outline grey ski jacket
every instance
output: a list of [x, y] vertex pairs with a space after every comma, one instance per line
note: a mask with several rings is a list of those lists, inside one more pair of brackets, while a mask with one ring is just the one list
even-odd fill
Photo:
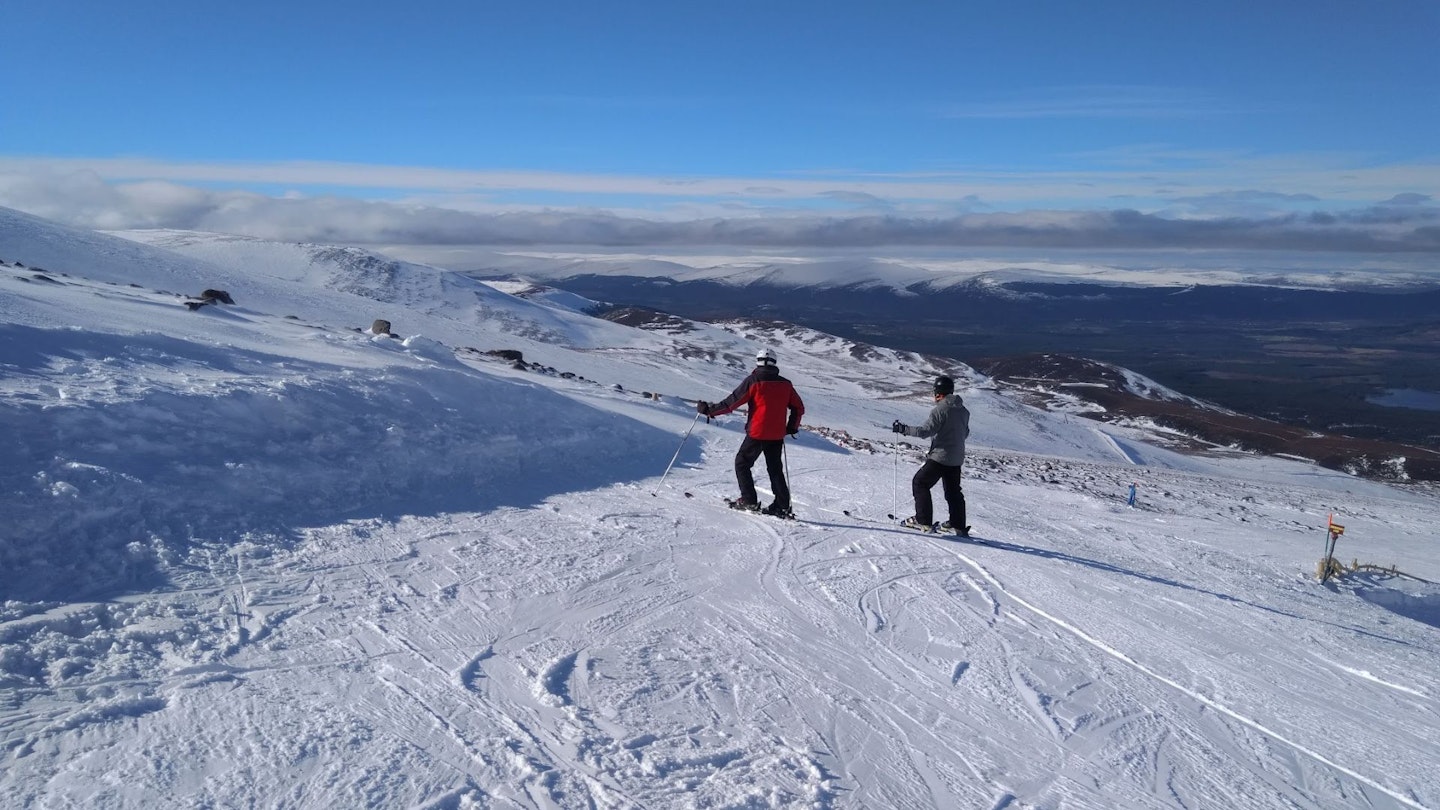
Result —
[[952, 394], [946, 396], [937, 403], [923, 424], [916, 426], [907, 426], [903, 434], [919, 438], [931, 438], [931, 445], [927, 458], [948, 466], [962, 466], [965, 458], [966, 442], [969, 435], [969, 412], [959, 396]]

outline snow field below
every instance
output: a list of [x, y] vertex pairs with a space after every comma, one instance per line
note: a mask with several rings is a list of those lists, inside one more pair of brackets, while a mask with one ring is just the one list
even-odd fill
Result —
[[[724, 509], [734, 431], [701, 427], [692, 438], [705, 454], [679, 466], [658, 491], [652, 478], [548, 498], [537, 507], [334, 523], [278, 548], [240, 548], [179, 579], [183, 588], [142, 598], [121, 620], [153, 656], [127, 659], [132, 678], [71, 673], [68, 687], [113, 694], [103, 709], [45, 713], [43, 689], [25, 702], [33, 713], [12, 751], [12, 785], [76, 738], [105, 757], [72, 759], [60, 798], [182, 806], [243, 799], [261, 805], [341, 803], [474, 806], [915, 807], [980, 806], [1330, 806], [1348, 796], [1394, 806], [1426, 806], [1391, 784], [1425, 785], [1435, 742], [1416, 718], [1435, 718], [1435, 670], [1373, 668], [1397, 643], [1427, 658], [1438, 653], [1432, 627], [1404, 621], [1380, 635], [1365, 618], [1334, 615], [1334, 591], [1317, 590], [1285, 550], [1251, 554], [1255, 536], [1213, 532], [1212, 501], [1238, 500], [1222, 481], [1163, 511], [1127, 510], [1115, 496], [1097, 496], [1053, 461], [1007, 456], [1007, 477], [1047, 476], [1032, 483], [978, 479], [966, 485], [981, 544], [956, 542], [844, 517], [843, 510], [877, 513], [874, 494], [894, 491], [893, 457], [791, 446], [799, 522], [783, 522]], [[1256, 527], [1282, 536], [1297, 504], [1291, 496], [1250, 506]], [[105, 785], [115, 771], [148, 774], [134, 789]], [[1382, 611], [1352, 596], [1346, 612]], [[124, 744], [143, 725], [146, 746]], [[1293, 529], [1295, 549], [1317, 545]], [[64, 632], [41, 617], [28, 627]], [[1362, 766], [1384, 760], [1385, 774]]]

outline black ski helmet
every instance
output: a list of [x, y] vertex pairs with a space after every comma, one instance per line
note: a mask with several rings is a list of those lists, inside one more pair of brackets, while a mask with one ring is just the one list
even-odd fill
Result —
[[936, 378], [933, 389], [935, 395], [949, 395], [954, 393], [955, 389], [955, 385], [954, 381], [951, 377], [943, 375]]

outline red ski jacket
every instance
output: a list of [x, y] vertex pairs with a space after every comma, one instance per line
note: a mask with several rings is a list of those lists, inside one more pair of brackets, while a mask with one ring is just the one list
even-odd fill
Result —
[[798, 431], [804, 411], [803, 402], [790, 381], [779, 375], [778, 368], [772, 365], [762, 365], [746, 377], [729, 396], [720, 402], [711, 405], [708, 414], [713, 417], [729, 413], [744, 405], [749, 405], [746, 430], [749, 437], [759, 440], [781, 440], [788, 434]]

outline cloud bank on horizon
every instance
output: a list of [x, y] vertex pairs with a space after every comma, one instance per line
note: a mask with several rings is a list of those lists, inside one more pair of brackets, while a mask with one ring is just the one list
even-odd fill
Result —
[[[775, 248], [846, 247], [1188, 248], [1384, 252], [1440, 252], [1440, 206], [1431, 194], [1403, 191], [1366, 205], [1333, 206], [1308, 193], [1246, 191], [1174, 196], [1166, 206], [1145, 210], [1135, 207], [994, 210], [961, 181], [927, 178], [871, 178], [854, 181], [794, 180], [707, 180], [677, 181], [654, 178], [471, 172], [362, 166], [206, 166], [100, 161], [97, 169], [66, 162], [0, 160], [0, 204], [72, 225], [101, 229], [163, 228], [234, 233], [281, 241], [432, 245], [714, 245]], [[496, 200], [539, 190], [576, 199], [624, 196], [632, 203], [611, 209], [599, 204], [539, 205]], [[343, 184], [346, 179], [386, 193], [410, 192], [400, 200], [298, 190]], [[243, 188], [209, 188], [199, 184], [247, 182], [264, 187], [289, 183], [292, 191], [269, 194]], [[465, 185], [494, 188], [490, 195], [461, 192]]]
[[282, 3], [270, 0], [189, 15], [163, 1], [131, 8], [85, 0], [72, 4], [30, 4], [8, 13], [0, 140], [0, 204], [74, 225], [112, 229], [189, 228], [285, 240], [407, 244], [531, 244], [811, 246], [1146, 247], [1416, 252], [1440, 250], [1440, 158], [1431, 135], [1440, 125], [1440, 109], [1427, 101], [1440, 81], [1440, 63], [1431, 56], [1440, 7], [1429, 0], [1360, 5], [1328, 0], [1302, 9], [1219, 0], [1202, 8], [1123, 2], [1097, 9], [1061, 2], [980, 8], [957, 3], [902, 10], [810, 0], [703, 7], [643, 0], [616, 8], [566, 0], [396, 8], [383, 4]]

